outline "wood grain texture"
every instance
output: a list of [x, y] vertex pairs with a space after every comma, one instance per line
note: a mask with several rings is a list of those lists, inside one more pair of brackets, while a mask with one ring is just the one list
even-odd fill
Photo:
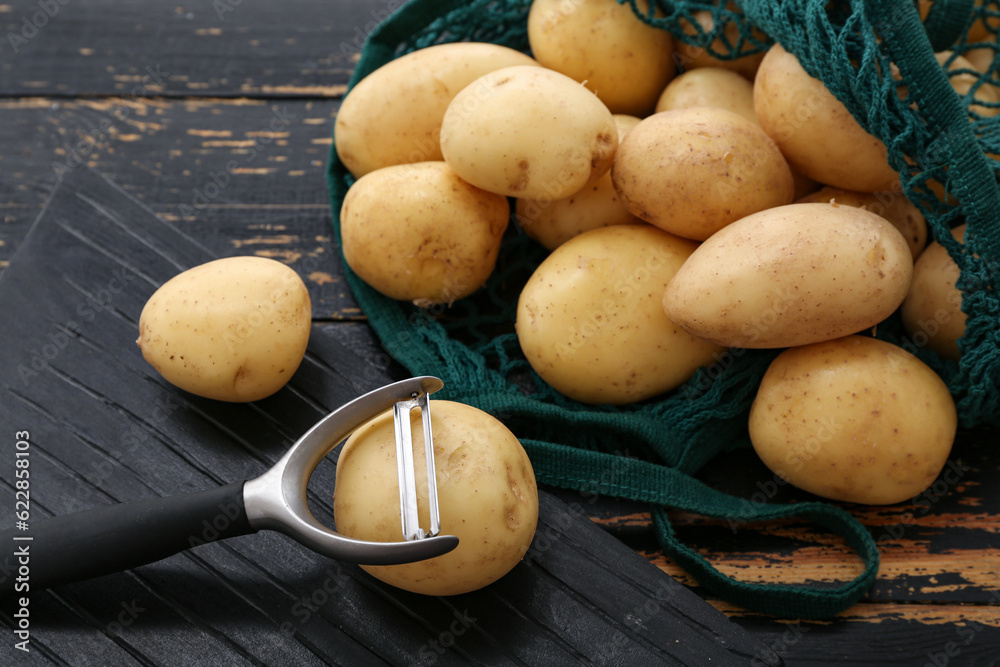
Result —
[[0, 90], [5, 95], [36, 95], [40, 91], [67, 96], [119, 96], [334, 97], [342, 94], [365, 36], [400, 1], [358, 2], [347, 0], [297, 0], [289, 13], [286, 5], [263, 0], [218, 0], [214, 2], [182, 3], [150, 2], [143, 0], [57, 0], [41, 3], [30, 0], [7, 0], [0, 5], [0, 56]]
[[[324, 559], [279, 534], [262, 534], [201, 547], [133, 571], [31, 593], [34, 644], [42, 656], [112, 665], [126, 654], [142, 664], [314, 664], [571, 665], [582, 664], [664, 665], [743, 664], [752, 659], [780, 665], [773, 653], [676, 581], [543, 490], [538, 529], [547, 541], [536, 541], [515, 570], [490, 587], [461, 596], [434, 598], [401, 592], [376, 581], [355, 566]], [[357, 354], [378, 349], [371, 340], [357, 346], [358, 324], [328, 325], [312, 336], [306, 358], [289, 385], [270, 398], [250, 404], [228, 404], [188, 395], [170, 386], [144, 362], [134, 344], [139, 312], [156, 287], [179, 271], [211, 256], [204, 246], [84, 166], [66, 175], [0, 283], [0, 310], [19, 315], [3, 322], [0, 356], [0, 406], [15, 429], [30, 432], [32, 522], [98, 505], [195, 491], [258, 476], [274, 463], [301, 433], [335, 407], [393, 378], [399, 369]], [[319, 521], [331, 526], [336, 456], [324, 458], [309, 481], [309, 506]], [[0, 470], [0, 502], [14, 506], [14, 467]], [[11, 664], [17, 655], [10, 643], [0, 644], [0, 664]], [[9, 599], [0, 616], [7, 628], [15, 626]], [[11, 553], [2, 553], [0, 566], [11, 567]], [[65, 625], [49, 625], [50, 616], [67, 618]]]
[[318, 319], [358, 319], [360, 314], [341, 277], [339, 252], [332, 243], [330, 207], [324, 172], [337, 102], [333, 100], [291, 100], [278, 102], [246, 99], [134, 100], [105, 99], [68, 101], [49, 98], [0, 100], [0, 144], [9, 148], [0, 152], [0, 193], [3, 203], [0, 260], [9, 261], [60, 175], [84, 165], [106, 175], [165, 219], [198, 238], [216, 256], [251, 254], [279, 259], [298, 271], [308, 286]]

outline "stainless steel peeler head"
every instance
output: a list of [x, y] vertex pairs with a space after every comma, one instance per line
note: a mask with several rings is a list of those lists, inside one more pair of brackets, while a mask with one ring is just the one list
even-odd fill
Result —
[[[434, 489], [432, 516], [436, 516], [436, 485], [434, 479], [428, 396], [443, 387], [443, 382], [436, 377], [422, 376], [401, 381], [372, 391], [344, 405], [317, 423], [298, 440], [274, 466], [262, 475], [247, 482], [244, 487], [244, 501], [251, 526], [257, 530], [268, 529], [284, 533], [311, 549], [335, 559], [371, 565], [388, 565], [418, 561], [438, 556], [453, 550], [458, 544], [458, 537], [438, 534], [433, 518], [429, 534], [416, 526], [415, 490], [412, 495], [413, 511], [409, 521], [404, 510], [403, 519], [405, 542], [373, 542], [349, 538], [331, 530], [315, 519], [307, 505], [307, 485], [312, 473], [320, 461], [345, 438], [364, 423], [390, 409], [405, 411], [407, 432], [409, 425], [407, 404], [421, 408], [425, 431], [425, 446], [430, 448], [428, 455], [428, 489]], [[397, 459], [401, 459], [401, 448], [409, 453], [408, 473], [400, 469], [401, 505], [407, 478], [411, 483], [414, 476], [411, 445], [403, 448], [397, 431]], [[397, 429], [401, 420], [396, 418]], [[407, 461], [399, 461], [401, 467]], [[407, 500], [411, 497], [406, 489]]]

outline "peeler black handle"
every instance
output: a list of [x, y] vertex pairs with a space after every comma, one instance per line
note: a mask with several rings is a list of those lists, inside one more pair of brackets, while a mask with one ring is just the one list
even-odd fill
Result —
[[243, 494], [243, 481], [214, 489], [194, 493], [105, 506], [77, 513], [32, 522], [25, 531], [10, 529], [0, 534], [0, 597], [9, 597], [124, 570], [153, 562], [201, 544], [255, 532], [247, 517]]

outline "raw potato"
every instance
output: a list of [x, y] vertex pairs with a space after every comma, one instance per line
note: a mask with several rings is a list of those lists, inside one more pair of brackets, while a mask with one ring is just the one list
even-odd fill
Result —
[[[962, 295], [956, 286], [960, 273], [958, 266], [943, 246], [935, 241], [928, 245], [915, 264], [911, 287], [901, 309], [903, 323], [914, 345], [924, 346], [949, 359], [958, 360], [961, 354], [957, 341], [965, 332], [967, 316], [961, 309]], [[964, 240], [965, 224], [951, 230], [953, 235], [959, 241]]]
[[509, 204], [504, 197], [484, 191], [463, 181], [444, 162], [427, 162], [383, 168], [362, 177], [347, 192], [341, 210], [342, 249], [347, 264], [367, 283], [381, 293], [391, 298], [413, 302], [424, 307], [434, 304], [449, 304], [472, 293], [484, 284], [492, 272], [509, 219]]
[[756, 114], [762, 128], [776, 143], [792, 168], [820, 183], [854, 191], [872, 192], [890, 190], [899, 176], [888, 163], [886, 147], [880, 140], [866, 132], [821, 81], [810, 76], [801, 66], [797, 58], [776, 43], [767, 53], [757, 73], [754, 88]]
[[751, 215], [726, 227], [698, 247], [667, 287], [662, 303], [669, 318], [695, 336], [727, 346], [749, 348], [776, 348], [813, 343], [856, 333], [880, 323], [900, 305], [909, 288], [913, 267], [910, 251], [901, 234], [886, 219], [860, 208], [817, 203], [787, 205]]
[[567, 76], [542, 68], [522, 66], [505, 68], [481, 77], [459, 93], [449, 106], [442, 125], [441, 146], [444, 159], [460, 177], [481, 188], [501, 195], [534, 199], [545, 197], [556, 199], [568, 197], [594, 182], [610, 168], [618, 143], [615, 121], [607, 107], [591, 92]]
[[459, 91], [484, 74], [505, 67], [516, 65], [538, 65], [533, 59], [513, 49], [489, 43], [452, 43], [432, 46], [412, 52], [382, 66], [357, 83], [343, 101], [335, 119], [335, 146], [341, 161], [356, 178], [380, 168], [400, 164], [443, 160], [440, 145], [441, 123], [448, 105]]
[[[677, 44], [675, 58], [685, 71], [691, 71], [697, 68], [713, 67], [731, 70], [752, 81], [765, 54], [761, 52], [732, 59], [713, 56], [708, 49], [692, 44]], [[723, 29], [724, 36], [719, 36], [712, 43], [712, 49], [720, 53], [726, 53], [730, 50], [726, 44], [737, 45], [739, 38], [739, 21], [729, 21]], [[693, 16], [704, 32], [711, 33], [714, 29], [714, 20], [711, 11], [703, 10], [694, 13]], [[684, 26], [684, 31], [689, 34], [698, 34], [693, 26]], [[767, 38], [757, 30], [754, 35], [763, 41]], [[734, 8], [732, 3], [727, 3], [730, 9]]]
[[[529, 236], [551, 250], [573, 237], [589, 229], [620, 224], [633, 224], [642, 222], [623, 205], [614, 188], [609, 170], [593, 184], [565, 199], [553, 200], [549, 198], [538, 200], [518, 199], [516, 203], [516, 219], [522, 230]], [[640, 122], [639, 118], [626, 115], [614, 115], [620, 142], [631, 128]]]
[[516, 329], [521, 347], [531, 366], [548, 384], [567, 396], [586, 403], [627, 404], [674, 389], [691, 377], [697, 368], [711, 363], [724, 349], [691, 336], [669, 321], [659, 302], [665, 286], [697, 245], [647, 225], [621, 225], [590, 230], [562, 244], [540, 264], [521, 292], [517, 310]]
[[703, 67], [685, 72], [670, 82], [659, 97], [655, 108], [656, 112], [695, 107], [705, 107], [720, 108], [734, 112], [752, 122], [757, 123], [753, 97], [753, 85], [749, 80], [733, 71], [717, 67]]
[[764, 376], [750, 413], [749, 428], [754, 448], [765, 464], [777, 475], [797, 487], [828, 499], [869, 504], [890, 504], [910, 500], [928, 488], [941, 471], [951, 451], [957, 427], [956, 408], [946, 385], [928, 366], [901, 348], [880, 340], [859, 336], [849, 337], [786, 350], [775, 359]]
[[863, 208], [883, 217], [893, 224], [906, 240], [915, 261], [927, 243], [927, 227], [925, 219], [921, 212], [906, 198], [901, 189], [885, 192], [868, 193], [854, 192], [828, 186], [797, 200], [797, 203], [832, 203]]
[[[673, 41], [669, 32], [645, 24], [636, 16], [631, 6], [602, 0], [533, 0], [528, 18], [528, 38], [533, 55], [543, 66], [562, 73], [584, 84], [598, 96], [613, 113], [645, 116], [652, 110], [658, 96], [676, 72], [673, 56]], [[644, 13], [649, 9], [646, 0], [638, 0], [637, 8]]]
[[[379, 580], [404, 590], [429, 595], [455, 595], [477, 590], [501, 578], [521, 560], [533, 539], [538, 517], [538, 494], [532, 466], [519, 441], [504, 425], [489, 414], [465, 404], [432, 399], [430, 406], [442, 534], [457, 535], [460, 544], [451, 552], [433, 559], [392, 566], [361, 566]], [[391, 412], [387, 412], [354, 432], [344, 446], [337, 465], [334, 500], [335, 522], [339, 533], [358, 539], [386, 542], [402, 540], [394, 429]], [[411, 413], [420, 526], [429, 527], [423, 434], [418, 410]]]
[[167, 381], [191, 393], [208, 398], [233, 402], [257, 401], [275, 393], [289, 381], [303, 359], [311, 330], [311, 301], [304, 283], [295, 271], [278, 261], [260, 257], [242, 256], [216, 260], [184, 271], [165, 283], [150, 297], [140, 315], [138, 344], [144, 357]]
[[638, 217], [676, 235], [695, 240], [704, 240], [728, 224], [757, 211], [792, 203], [794, 194], [793, 179], [788, 165], [774, 143], [756, 124], [728, 110], [699, 107], [662, 112], [646, 118], [628, 133], [618, 150], [612, 170], [613, 185], [627, 208]]

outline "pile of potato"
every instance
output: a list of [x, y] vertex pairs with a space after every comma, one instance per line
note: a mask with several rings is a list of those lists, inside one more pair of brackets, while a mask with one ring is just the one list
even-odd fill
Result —
[[[629, 6], [607, 0], [535, 0], [527, 22], [532, 58], [499, 45], [464, 43], [433, 46], [394, 60], [361, 81], [346, 98], [336, 120], [335, 145], [343, 164], [357, 177], [341, 211], [342, 250], [350, 268], [382, 294], [423, 305], [450, 303], [482, 287], [493, 268], [512, 205], [519, 228], [552, 251], [523, 288], [517, 307], [516, 331], [525, 356], [538, 375], [560, 392], [584, 403], [624, 405], [678, 389], [700, 367], [726, 363], [727, 348], [784, 348], [762, 381], [750, 418], [750, 437], [764, 462], [786, 481], [830, 499], [879, 504], [907, 500], [930, 486], [948, 458], [956, 428], [955, 405], [944, 382], [908, 350], [863, 335], [900, 308], [914, 343], [956, 359], [964, 322], [955, 264], [937, 243], [926, 248], [927, 227], [921, 213], [905, 198], [882, 141], [867, 133], [820, 81], [809, 76], [794, 56], [777, 44], [765, 54], [720, 61], [640, 21]], [[996, 89], [983, 85], [975, 95], [978, 102], [1000, 102]], [[947, 68], [972, 67], [945, 52], [939, 59]], [[997, 108], [974, 103], [969, 113], [991, 115]], [[967, 80], [951, 78], [959, 93], [969, 91]]]

